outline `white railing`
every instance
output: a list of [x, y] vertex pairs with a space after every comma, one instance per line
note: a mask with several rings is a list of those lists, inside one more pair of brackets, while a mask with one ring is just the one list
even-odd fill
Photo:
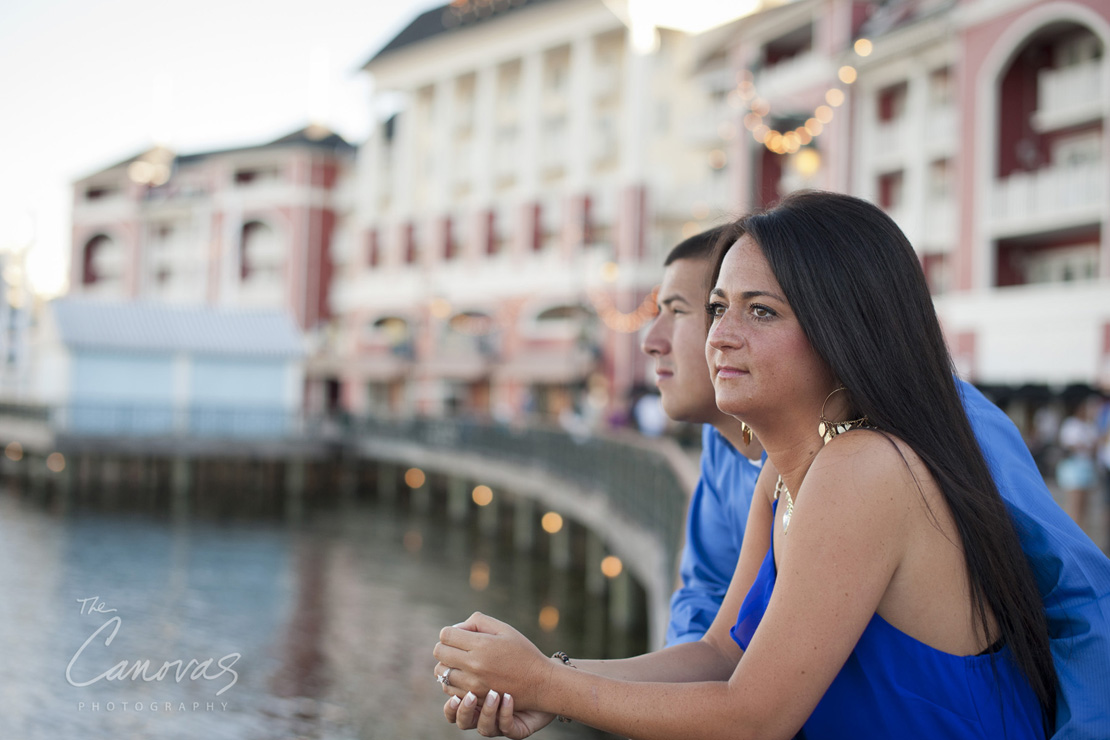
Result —
[[756, 75], [755, 83], [758, 90], [765, 95], [782, 95], [810, 87], [830, 78], [834, 68], [831, 61], [812, 51], [808, 51], [762, 70]]
[[930, 253], [947, 252], [951, 251], [958, 237], [957, 220], [957, 205], [951, 197], [943, 200], [933, 200], [926, 203], [925, 210], [925, 218], [918, 241], [914, 246], [922, 251]]
[[1104, 100], [1102, 60], [1094, 60], [1057, 69], [1046, 69], [1039, 72], [1037, 81], [1038, 109], [1035, 120], [1041, 128], [1051, 128], [1069, 123], [1096, 114], [1101, 108]]
[[1034, 220], [1065, 221], [1097, 211], [1103, 204], [1104, 163], [1100, 160], [1078, 165], [1050, 167], [1031, 172], [1020, 172], [995, 182], [992, 201], [992, 216], [997, 227], [1002, 228]]
[[932, 109], [926, 113], [924, 131], [925, 141], [927, 145], [935, 146], [952, 142], [956, 139], [958, 118], [956, 109], [951, 104]]
[[708, 105], [697, 114], [691, 116], [686, 120], [685, 129], [687, 140], [692, 144], [723, 144], [721, 133], [722, 124], [735, 120], [735, 124], [738, 128], [740, 124], [740, 111], [730, 106], [724, 102]]
[[879, 124], [875, 129], [873, 143], [874, 141], [873, 154], [877, 157], [887, 157], [896, 156], [907, 152], [907, 123], [905, 118], [898, 118]]

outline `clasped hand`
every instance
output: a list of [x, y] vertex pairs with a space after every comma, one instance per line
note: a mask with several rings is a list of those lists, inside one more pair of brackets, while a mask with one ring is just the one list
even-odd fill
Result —
[[527, 737], [552, 721], [554, 715], [537, 709], [554, 665], [526, 638], [511, 626], [475, 611], [465, 622], [442, 629], [433, 653], [438, 662], [434, 670], [438, 679], [450, 668], [448, 683], [441, 683], [443, 691], [450, 697], [444, 706], [445, 719], [464, 730], [475, 729], [485, 737], [504, 736], [518, 740]]

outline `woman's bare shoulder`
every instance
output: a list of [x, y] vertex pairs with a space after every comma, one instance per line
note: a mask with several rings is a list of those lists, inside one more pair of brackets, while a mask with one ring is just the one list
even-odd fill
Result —
[[822, 491], [820, 497], [841, 506], [855, 501], [858, 505], [890, 507], [895, 510], [918, 505], [922, 494], [926, 494], [934, 488], [932, 478], [925, 465], [909, 445], [896, 436], [877, 430], [855, 430], [839, 436], [826, 445], [815, 458], [803, 484]]

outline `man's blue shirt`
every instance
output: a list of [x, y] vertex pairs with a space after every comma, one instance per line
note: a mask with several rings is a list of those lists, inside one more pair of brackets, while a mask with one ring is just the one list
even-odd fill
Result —
[[667, 645], [698, 640], [708, 630], [723, 600], [736, 566], [756, 480], [761, 468], [761, 462], [754, 463], [742, 455], [710, 424], [703, 425], [699, 480], [691, 498], [687, 519], [685, 544], [680, 567], [682, 585], [673, 596], [671, 602], [671, 617], [666, 636]]
[[[1052, 498], [1018, 430], [1007, 416], [973, 386], [958, 382], [968, 416], [998, 488], [1008, 506], [1045, 603], [1055, 664], [1060, 686], [1055, 740], [1110, 738], [1110, 561]], [[759, 467], [742, 456], [708, 424], [703, 430], [702, 475], [691, 499], [681, 566], [682, 587], [673, 595], [667, 645], [699, 639], [712, 623], [734, 572]]]

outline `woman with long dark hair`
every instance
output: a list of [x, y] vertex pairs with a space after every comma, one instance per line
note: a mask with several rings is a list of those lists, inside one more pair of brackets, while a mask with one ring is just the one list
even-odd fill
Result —
[[[548, 659], [511, 627], [478, 613], [458, 627], [443, 629], [435, 652], [450, 700], [446, 717], [488, 735], [526, 736], [557, 713], [630, 738], [805, 737], [1040, 738], [1055, 715], [1056, 684], [1043, 605], [1014, 528], [970, 428], [953, 379], [953, 370], [917, 257], [897, 226], [875, 206], [848, 196], [808, 191], [790, 196], [773, 209], [736, 222], [707, 304], [711, 325], [706, 352], [719, 407], [750, 426], [769, 454], [752, 502], [738, 568], [718, 617], [704, 639], [629, 660], [575, 665]], [[486, 696], [480, 713], [474, 693]]]

